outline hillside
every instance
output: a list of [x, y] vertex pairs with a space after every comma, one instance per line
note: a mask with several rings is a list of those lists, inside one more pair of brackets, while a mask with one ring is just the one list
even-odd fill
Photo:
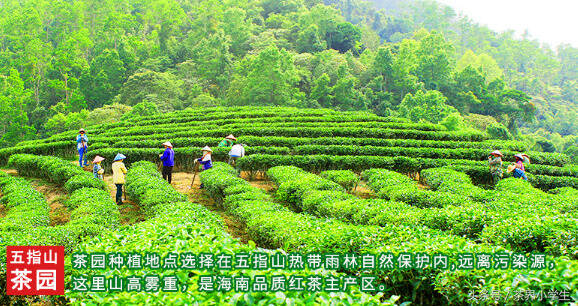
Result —
[[[526, 36], [516, 39], [511, 32], [498, 33], [432, 0], [69, 0], [0, 0], [0, 305], [465, 305], [574, 304], [578, 302], [578, 50], [570, 45], [546, 46]], [[55, 273], [57, 288], [45, 288], [41, 295], [23, 295], [27, 281], [37, 290], [46, 274], [45, 265], [23, 264], [10, 246], [63, 246], [64, 267]], [[87, 158], [104, 157], [100, 171], [97, 164], [79, 165], [78, 130], [85, 129], [88, 139]], [[237, 159], [228, 158], [231, 148], [218, 146], [231, 133], [247, 154]], [[206, 145], [212, 147], [212, 154], [203, 156], [206, 170], [200, 171], [198, 161]], [[490, 167], [489, 154], [496, 149], [504, 155]], [[119, 153], [126, 155], [123, 163], [111, 164]], [[530, 157], [513, 165], [517, 153]], [[29, 272], [36, 276], [36, 283], [24, 275]], [[28, 263], [36, 253], [27, 251]]]
[[[391, 117], [381, 117], [370, 113], [356, 112], [339, 112], [327, 109], [311, 109], [256, 107], [238, 107], [234, 108], [206, 108], [196, 111], [189, 110], [154, 116], [142, 117], [118, 123], [98, 125], [89, 130], [90, 143], [89, 158], [99, 155], [107, 158], [106, 165], [120, 152], [128, 156], [128, 164], [144, 160], [157, 163], [162, 149], [161, 142], [171, 141], [175, 147], [177, 169], [190, 171], [194, 160], [200, 153], [200, 149], [207, 145], [214, 147], [227, 135], [235, 134], [241, 143], [246, 144], [248, 157], [240, 161], [242, 171], [264, 172], [275, 165], [295, 165], [311, 171], [334, 169], [349, 169], [358, 172], [373, 168], [385, 168], [410, 174], [418, 173], [424, 169], [447, 166], [469, 173], [477, 184], [487, 184], [492, 181], [487, 166], [487, 157], [490, 152], [497, 149], [502, 150], [506, 161], [514, 162], [513, 155], [522, 152], [529, 154], [533, 162], [528, 168], [531, 182], [537, 187], [547, 189], [568, 186], [578, 186], [576, 166], [570, 164], [570, 158], [563, 154], [528, 151], [525, 144], [521, 142], [490, 139], [486, 134], [474, 130], [460, 131], [447, 131], [446, 126], [427, 123], [414, 123], [407, 119]], [[23, 142], [12, 148], [0, 150], [0, 161], [6, 162], [9, 155], [17, 153], [30, 153], [71, 158], [77, 154], [74, 141], [77, 131], [70, 131], [40, 140]], [[215, 148], [214, 156], [218, 160], [227, 161], [228, 148]]]
[[[217, 254], [223, 257], [249, 253], [254, 263], [258, 256], [337, 254], [344, 256], [374, 256], [379, 268], [353, 266], [343, 269], [313, 266], [313, 259], [303, 271], [283, 268], [253, 270], [239, 267], [232, 270], [210, 269], [200, 266], [164, 270], [163, 277], [174, 278], [178, 291], [139, 292], [76, 290], [79, 277], [96, 277], [100, 273], [125, 279], [157, 271], [151, 265], [137, 271], [126, 266], [105, 271], [67, 267], [66, 296], [21, 299], [1, 293], [0, 302], [69, 304], [92, 303], [129, 304], [133, 303], [192, 304], [216, 301], [233, 305], [238, 299], [267, 304], [357, 304], [370, 305], [417, 302], [429, 305], [464, 303], [485, 291], [522, 292], [529, 290], [558, 290], [574, 301], [578, 282], [576, 208], [578, 171], [565, 154], [526, 151], [524, 142], [491, 139], [487, 134], [474, 130], [450, 131], [442, 124], [415, 123], [403, 118], [377, 116], [371, 113], [282, 107], [215, 107], [134, 118], [120, 122], [96, 125], [88, 129], [89, 157], [104, 156], [105, 180], [100, 181], [76, 163], [76, 131], [69, 131], [39, 140], [28, 141], [0, 151], [0, 233], [4, 238], [0, 242], [0, 283], [4, 283], [4, 245], [63, 245], [70, 261], [80, 252], [113, 254], [156, 253], [167, 259], [170, 254]], [[288, 285], [275, 292], [243, 291], [239, 289], [199, 291], [198, 282], [209, 273], [216, 273], [216, 281], [239, 274], [251, 277], [285, 277]], [[362, 291], [355, 285], [336, 293], [289, 289], [290, 279], [306, 274], [308, 283], [318, 276], [327, 281], [361, 275], [374, 277], [376, 288]], [[504, 172], [515, 154], [525, 151], [533, 162], [526, 167], [529, 181], [513, 178], [507, 172], [497, 184], [492, 183], [486, 159], [489, 152], [497, 148], [504, 152]], [[124, 204], [113, 202], [110, 163], [117, 153], [125, 153], [127, 169]], [[161, 144], [168, 140], [175, 145], [175, 180], [170, 184], [158, 173]], [[229, 149], [215, 146], [231, 132], [246, 146], [247, 156], [239, 159], [235, 168], [225, 163]], [[408, 267], [384, 262], [388, 254], [399, 260], [407, 253], [423, 256], [447, 256], [447, 265], [426, 261]], [[213, 146], [213, 167], [196, 175], [191, 167], [205, 145]], [[65, 206], [48, 204], [49, 195], [40, 183], [59, 189]], [[517, 268], [499, 264], [504, 255], [516, 262], [525, 258]], [[486, 267], [477, 256], [491, 254], [494, 266]], [[515, 294], [502, 294], [499, 302], [516, 303]], [[539, 254], [546, 256], [544, 264], [529, 268]]]
[[[357, 1], [292, 1], [248, 0], [230, 2], [214, 1], [111, 1], [97, 4], [86, 0], [64, 1], [22, 1], [10, 0], [0, 6], [0, 74], [3, 78], [0, 94], [0, 146], [8, 147], [22, 140], [46, 137], [66, 130], [95, 125], [104, 121], [115, 122], [134, 116], [213, 106], [287, 106], [369, 111], [382, 116], [394, 115], [437, 123], [446, 116], [458, 113], [472, 126], [481, 130], [494, 121], [508, 128], [513, 137], [520, 138], [519, 127], [525, 133], [536, 132], [525, 140], [536, 150], [575, 153], [576, 92], [575, 49], [563, 45], [555, 55], [534, 41], [514, 39], [506, 34], [497, 34], [466, 19], [459, 19], [447, 8], [428, 2], [413, 1], [403, 5], [398, 1], [385, 1], [385, 11], [378, 11], [368, 3]], [[438, 117], [410, 115], [406, 107], [416, 104], [434, 104], [442, 114]], [[482, 123], [465, 119], [471, 114], [486, 116]]]

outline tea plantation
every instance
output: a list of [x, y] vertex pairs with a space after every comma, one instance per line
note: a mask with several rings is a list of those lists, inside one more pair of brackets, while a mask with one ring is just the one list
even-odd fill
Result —
[[[534, 303], [578, 303], [578, 168], [563, 154], [526, 151], [524, 143], [491, 139], [484, 133], [474, 131], [448, 132], [443, 125], [417, 123], [360, 112], [339, 112], [323, 109], [237, 107], [189, 110], [89, 128], [89, 160], [98, 155], [107, 158], [103, 164], [110, 176], [110, 162], [118, 152], [127, 156], [127, 196], [138, 205], [145, 221], [123, 226], [119, 220], [121, 213], [103, 183], [69, 161], [75, 158], [75, 130], [44, 139], [24, 142], [0, 151], [0, 167], [17, 170], [17, 175], [0, 171], [0, 235], [0, 275], [5, 275], [5, 245], [64, 245], [68, 254], [81, 252], [132, 253], [156, 252], [164, 256], [173, 253], [281, 254], [364, 254], [375, 257], [376, 269], [352, 265], [335, 270], [325, 267], [294, 269], [223, 271], [213, 267], [203, 271], [144, 270], [114, 269], [109, 273], [121, 276], [159, 274], [161, 278], [173, 277], [187, 289], [182, 292], [73, 292], [71, 287], [75, 276], [68, 272], [66, 301], [76, 304], [315, 304], [338, 305], [389, 304], [412, 301], [419, 304], [517, 304], [532, 291], [550, 297]], [[224, 277], [232, 275], [276, 275], [290, 279], [314, 273], [333, 280], [372, 274], [380, 290], [364, 292], [354, 285], [343, 292], [315, 292], [299, 291], [273, 292], [220, 290], [199, 293], [199, 277], [209, 273]], [[203, 195], [215, 203], [212, 207], [201, 204], [201, 199], [180, 192], [161, 178], [157, 165], [163, 142], [169, 140], [175, 147], [175, 172], [192, 172], [193, 161], [200, 156], [200, 149], [209, 144], [213, 149], [214, 168], [199, 174], [204, 187]], [[40, 178], [62, 187], [68, 194], [69, 223], [50, 227], [49, 206], [44, 196], [29, 183], [30, 178]], [[229, 148], [217, 148], [217, 144], [230, 133], [246, 146], [247, 156], [239, 160], [236, 169], [226, 164]], [[533, 162], [526, 168], [529, 181], [512, 178], [505, 172], [515, 153], [527, 153]], [[504, 155], [504, 178], [494, 187], [487, 163], [488, 152], [499, 149]], [[250, 239], [247, 244], [231, 236], [215, 208], [242, 226]], [[421, 262], [422, 266], [380, 268], [390, 254], [394, 259], [408, 254]], [[434, 255], [448, 254], [447, 269], [434, 264]], [[475, 266], [483, 254], [492, 258], [491, 266]], [[264, 189], [252, 182], [256, 177], [266, 181], [273, 189]], [[500, 292], [496, 299], [476, 300], [476, 296]], [[362, 186], [368, 191], [362, 199], [355, 191]], [[74, 272], [89, 277], [97, 272], [83, 270]], [[68, 255], [66, 269], [71, 273], [73, 261]], [[499, 256], [514, 258], [503, 266]], [[12, 301], [2, 294], [0, 304]], [[0, 278], [0, 287], [7, 281]]]

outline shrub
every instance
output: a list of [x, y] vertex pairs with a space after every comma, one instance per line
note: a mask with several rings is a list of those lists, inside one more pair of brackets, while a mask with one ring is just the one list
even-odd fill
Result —
[[92, 175], [87, 173], [85, 174], [75, 175], [68, 180], [64, 185], [65, 189], [68, 193], [72, 193], [78, 189], [87, 188], [94, 188], [104, 190], [106, 190], [106, 184], [101, 180], [97, 179]]
[[22, 231], [26, 228], [47, 226], [49, 223], [49, 207], [42, 194], [35, 190], [26, 180], [5, 175], [0, 175], [0, 189], [2, 196], [0, 199], [0, 203], [4, 206], [7, 211], [5, 217], [0, 220], [0, 233], [10, 231]]
[[267, 172], [268, 176], [279, 186], [275, 196], [281, 201], [285, 202], [291, 205], [294, 209], [299, 210], [302, 202], [304, 194], [314, 190], [330, 190], [334, 192], [345, 192], [345, 189], [336, 183], [312, 174], [306, 172], [296, 167], [274, 167]]
[[106, 190], [106, 185], [101, 181], [93, 177], [90, 173], [86, 172], [81, 168], [61, 159], [54, 157], [40, 156], [24, 154], [19, 154], [10, 156], [9, 165], [17, 170], [19, 174], [23, 176], [38, 177], [45, 179], [64, 187], [68, 192], [72, 192], [78, 189], [85, 188], [96, 188]]
[[97, 235], [105, 229], [113, 229], [120, 225], [120, 215], [116, 203], [112, 200], [107, 192], [100, 189], [90, 188], [83, 188], [73, 192], [68, 201], [67, 206], [73, 209], [70, 218], [70, 222], [66, 225], [72, 230], [81, 237]]
[[154, 215], [156, 212], [156, 207], [160, 205], [172, 204], [186, 201], [186, 197], [174, 189], [167, 181], [163, 180], [161, 176], [156, 169], [154, 164], [147, 162], [138, 162], [131, 167], [127, 173], [125, 186], [127, 194], [135, 201], [140, 204], [148, 215]]
[[470, 177], [466, 174], [447, 168], [431, 168], [422, 171], [421, 176], [427, 184], [434, 190], [442, 192], [447, 192], [469, 197], [469, 198], [480, 201], [485, 200], [488, 196], [485, 190], [482, 189], [473, 185]]
[[353, 172], [349, 170], [330, 170], [328, 171], [324, 171], [320, 173], [321, 177], [329, 180], [334, 182], [338, 184], [344, 188], [349, 192], [353, 191], [357, 186], [359, 182], [359, 176]]
[[396, 172], [385, 169], [371, 169], [363, 172], [362, 177], [368, 184], [378, 195], [381, 199], [382, 198], [388, 199], [390, 194], [395, 190], [417, 190], [417, 183], [411, 179], [407, 176]]

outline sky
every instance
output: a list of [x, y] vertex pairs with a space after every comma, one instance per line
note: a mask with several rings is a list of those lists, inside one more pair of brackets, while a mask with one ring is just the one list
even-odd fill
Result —
[[436, 0], [452, 7], [459, 14], [465, 15], [475, 22], [486, 26], [495, 31], [513, 30], [520, 35], [527, 29], [531, 37], [548, 44], [554, 49], [561, 43], [568, 43], [578, 48], [578, 0]]

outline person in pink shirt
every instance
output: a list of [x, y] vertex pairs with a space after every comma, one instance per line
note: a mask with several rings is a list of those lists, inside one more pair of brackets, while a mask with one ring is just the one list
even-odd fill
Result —
[[513, 172], [513, 176], [516, 178], [522, 178], [527, 181], [528, 179], [525, 172], [525, 167], [523, 162], [524, 158], [521, 154], [516, 154], [515, 157], [516, 161], [515, 163], [515, 167], [516, 167]]

